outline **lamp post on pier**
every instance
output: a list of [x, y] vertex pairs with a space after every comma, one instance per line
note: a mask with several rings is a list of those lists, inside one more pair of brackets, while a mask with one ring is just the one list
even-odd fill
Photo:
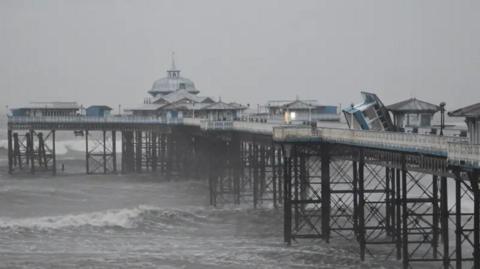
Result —
[[440, 121], [441, 119], [440, 126], [440, 136], [443, 136], [443, 130], [445, 127], [445, 108], [446, 104], [445, 102], [441, 102], [440, 105], [441, 118]]

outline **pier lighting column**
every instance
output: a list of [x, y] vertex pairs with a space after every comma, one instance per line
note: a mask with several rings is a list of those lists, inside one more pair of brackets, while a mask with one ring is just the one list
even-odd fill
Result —
[[440, 129], [440, 136], [443, 136], [443, 130], [445, 127], [445, 108], [446, 104], [445, 102], [441, 102], [440, 105], [441, 118]]

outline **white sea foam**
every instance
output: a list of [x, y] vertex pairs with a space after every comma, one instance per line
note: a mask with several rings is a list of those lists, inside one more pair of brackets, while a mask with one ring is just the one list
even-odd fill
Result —
[[[77, 138], [79, 139], [61, 140], [57, 140], [56, 143], [55, 147], [56, 146], [55, 150], [57, 155], [63, 155], [73, 151], [74, 152], [85, 152], [85, 142], [84, 138]], [[0, 139], [0, 148], [7, 149], [8, 147], [8, 140], [4, 139]], [[121, 142], [122, 141], [118, 139], [117, 138], [116, 143], [117, 148], [121, 148], [122, 147]], [[90, 142], [90, 147], [94, 147], [95, 143], [92, 139]], [[107, 143], [108, 144], [112, 143], [111, 142], [108, 138]]]
[[7, 229], [23, 228], [30, 229], [46, 230], [51, 229], [58, 229], [72, 227], [88, 226], [101, 227], [111, 227], [136, 228], [143, 219], [143, 215], [145, 212], [159, 210], [158, 208], [142, 205], [134, 208], [118, 209], [81, 214], [73, 215], [73, 214], [58, 216], [50, 216], [31, 218], [24, 218], [20, 219], [12, 218], [0, 218], [0, 228]]

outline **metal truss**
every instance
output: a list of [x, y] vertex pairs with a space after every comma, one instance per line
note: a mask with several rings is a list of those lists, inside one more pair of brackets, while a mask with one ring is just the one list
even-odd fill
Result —
[[92, 132], [87, 130], [85, 133], [85, 140], [86, 162], [86, 174], [97, 174], [101, 173], [105, 174], [110, 173], [117, 173], [116, 145], [116, 131], [107, 132], [106, 130], [100, 131], [100, 135], [93, 135]]
[[286, 243], [303, 238], [321, 238], [328, 242], [332, 239], [339, 240], [356, 240], [359, 245], [359, 253], [362, 260], [369, 256], [374, 256], [378, 258], [402, 260], [403, 268], [423, 268], [427, 263], [443, 268], [480, 268], [480, 223], [479, 171], [468, 171], [453, 167], [449, 168], [441, 158], [429, 156], [411, 156], [404, 154], [371, 149], [350, 147], [327, 144], [283, 144], [284, 152], [284, 236]]
[[35, 132], [33, 129], [23, 135], [16, 132], [14, 134], [12, 130], [8, 130], [8, 158], [9, 170], [10, 175], [15, 170], [29, 170], [32, 174], [36, 172], [44, 172], [49, 171], [56, 175], [55, 132], [55, 130], [49, 131], [45, 136], [43, 132]]

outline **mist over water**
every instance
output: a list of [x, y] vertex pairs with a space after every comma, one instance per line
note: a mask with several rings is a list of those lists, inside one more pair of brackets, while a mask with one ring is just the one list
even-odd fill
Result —
[[193, 181], [181, 180], [168, 182], [156, 176], [146, 174], [140, 175], [88, 176], [68, 171], [82, 171], [83, 161], [70, 152], [59, 159], [70, 159], [67, 170], [55, 178], [47, 174], [33, 176], [23, 175], [9, 176], [6, 172], [6, 156], [1, 154], [0, 162], [0, 268], [390, 268], [398, 266], [395, 262], [372, 259], [364, 263], [360, 263], [355, 243], [341, 241], [328, 245], [320, 241], [303, 241], [287, 247], [283, 242], [283, 222], [282, 210], [276, 210], [267, 205], [262, 209], [251, 209], [250, 205], [235, 207], [213, 208], [208, 206], [208, 189], [204, 181]]

